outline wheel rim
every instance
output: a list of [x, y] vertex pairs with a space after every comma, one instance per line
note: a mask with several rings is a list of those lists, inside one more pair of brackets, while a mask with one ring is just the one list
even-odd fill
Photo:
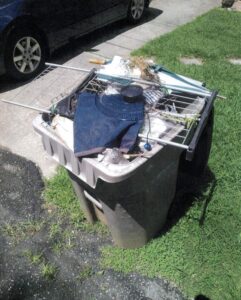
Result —
[[145, 4], [144, 0], [132, 0], [131, 9], [131, 14], [133, 18], [133, 19], [137, 20], [141, 18], [142, 15], [144, 10]]
[[19, 40], [16, 44], [13, 53], [13, 61], [16, 68], [20, 73], [24, 74], [28, 74], [34, 72], [38, 67], [40, 63], [41, 59], [41, 49], [40, 45], [38, 41], [32, 37], [27, 36], [29, 37], [24, 37]]

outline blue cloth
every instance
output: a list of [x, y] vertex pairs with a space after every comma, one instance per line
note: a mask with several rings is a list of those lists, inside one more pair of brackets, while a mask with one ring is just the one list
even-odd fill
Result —
[[141, 126], [142, 126], [144, 118], [144, 102], [131, 103], [125, 102], [121, 95], [101, 95], [85, 92], [84, 92], [79, 95], [74, 121], [74, 152], [77, 157], [80, 157], [102, 152], [107, 148], [118, 147], [122, 152], [126, 153], [132, 149], [135, 144]]

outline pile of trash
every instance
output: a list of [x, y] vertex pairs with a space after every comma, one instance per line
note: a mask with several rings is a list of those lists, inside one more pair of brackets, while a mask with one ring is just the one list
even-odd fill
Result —
[[150, 60], [146, 60], [140, 57], [126, 60], [116, 55], [112, 61], [102, 66], [99, 71], [94, 71], [93, 75], [83, 87], [83, 84], [70, 95], [58, 103], [56, 107], [52, 108], [53, 113], [48, 123], [48, 127], [78, 158], [89, 157], [96, 157], [99, 161], [115, 164], [124, 164], [133, 158], [150, 154], [157, 143], [167, 143], [185, 145], [191, 128], [197, 124], [205, 104], [205, 98], [211, 95], [210, 91], [206, 89], [203, 83], [174, 73], [156, 64]]

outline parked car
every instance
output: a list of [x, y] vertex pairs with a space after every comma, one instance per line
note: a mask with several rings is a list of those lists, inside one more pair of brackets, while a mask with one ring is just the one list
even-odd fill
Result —
[[26, 80], [34, 76], [43, 68], [46, 57], [70, 39], [79, 37], [115, 21], [126, 18], [130, 23], [136, 23], [142, 18], [145, 7], [148, 7], [151, 0], [52, 0], [0, 0], [0, 74], [8, 73], [11, 77], [20, 80]]

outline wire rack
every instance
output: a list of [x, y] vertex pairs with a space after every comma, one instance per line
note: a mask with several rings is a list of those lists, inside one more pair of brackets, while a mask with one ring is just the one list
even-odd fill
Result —
[[[158, 100], [150, 104], [150, 101], [146, 101], [146, 112], [149, 113], [155, 114], [156, 118], [159, 118], [166, 123], [167, 130], [154, 139], [158, 142], [165, 143], [187, 149], [187, 145], [191, 138], [200, 119], [200, 116], [206, 104], [206, 97], [202, 97], [197, 95], [184, 93], [177, 90], [170, 93], [164, 93], [162, 87], [152, 86], [151, 83], [142, 85], [145, 91], [150, 89], [153, 97]], [[93, 72], [92, 75], [87, 76], [84, 83], [80, 84], [78, 88], [73, 91], [73, 95], [76, 95], [76, 92], [80, 92], [87, 91], [93, 93], [104, 93], [107, 87], [112, 86], [115, 88], [121, 88], [121, 84], [115, 78], [103, 79], [97, 72]], [[140, 135], [140, 139], [147, 139], [147, 136]], [[148, 139], [152, 139], [152, 135], [148, 135]], [[72, 99], [76, 102], [76, 97]], [[71, 106], [76, 107], [76, 104]]]
[[86, 75], [86, 73], [75, 70], [62, 69], [55, 66], [48, 66], [42, 73], [32, 80], [23, 85], [16, 88], [10, 92], [2, 93], [0, 97], [9, 101], [15, 101], [23, 104], [30, 105], [40, 109], [44, 108], [48, 108], [53, 105], [55, 105], [65, 97], [73, 92], [78, 86], [82, 82]]
[[[94, 69], [92, 71], [59, 65], [48, 64], [47, 68], [38, 76], [33, 80], [24, 86], [17, 88], [13, 96], [9, 97], [6, 95], [5, 99], [17, 101], [26, 104], [41, 108], [48, 108], [52, 106], [56, 106], [63, 101], [71, 99], [71, 97], [76, 101], [76, 97], [71, 96], [83, 91], [98, 93], [103, 93], [109, 85], [121, 85], [118, 78], [104, 78], [100, 76], [98, 72]], [[177, 90], [168, 91], [161, 85], [155, 83], [143, 81], [141, 85], [145, 91], [151, 91], [155, 101], [150, 100], [150, 92], [148, 100], [146, 97], [146, 108], [147, 112], [153, 113], [167, 124], [167, 130], [156, 137], [148, 136], [148, 138], [160, 143], [167, 144], [183, 148], [188, 150], [188, 144], [194, 134], [200, 120], [203, 111], [207, 102], [207, 96], [200, 96], [193, 93], [188, 93]], [[136, 80], [127, 79], [123, 84], [127, 84]], [[146, 136], [138, 135], [142, 139], [146, 139]], [[140, 84], [140, 81], [136, 83]]]

